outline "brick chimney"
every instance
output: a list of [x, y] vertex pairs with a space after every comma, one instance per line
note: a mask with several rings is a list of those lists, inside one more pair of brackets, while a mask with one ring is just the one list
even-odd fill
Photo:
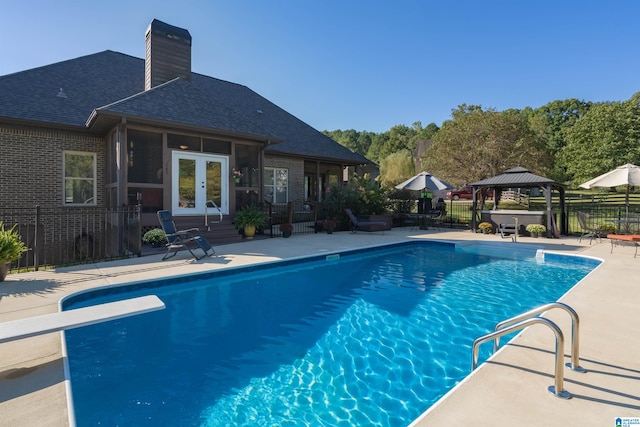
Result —
[[188, 31], [184, 29], [169, 25], [154, 18], [145, 33], [146, 43], [145, 76], [145, 90], [148, 90], [156, 86], [179, 77], [183, 77], [190, 81], [191, 75], [191, 50], [192, 38]]

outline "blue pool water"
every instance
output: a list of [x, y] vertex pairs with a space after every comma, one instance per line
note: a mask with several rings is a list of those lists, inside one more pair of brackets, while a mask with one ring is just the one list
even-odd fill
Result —
[[[406, 426], [469, 373], [472, 339], [493, 330], [495, 323], [544, 303], [555, 301], [597, 265], [595, 260], [548, 254], [543, 263], [533, 251], [512, 251], [487, 255], [487, 249], [456, 249], [453, 244], [427, 242], [397, 245], [301, 262], [287, 262], [278, 267], [262, 267], [134, 285], [127, 289], [103, 291], [70, 299], [65, 309], [156, 293], [167, 305], [165, 310], [66, 332], [74, 404], [78, 425], [139, 426], [239, 426]], [[491, 345], [481, 348], [481, 359], [487, 358]]]

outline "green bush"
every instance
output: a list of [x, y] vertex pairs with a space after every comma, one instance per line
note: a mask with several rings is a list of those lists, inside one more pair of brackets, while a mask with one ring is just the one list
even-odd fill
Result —
[[22, 241], [20, 235], [15, 231], [16, 225], [14, 225], [11, 229], [5, 230], [4, 224], [0, 220], [0, 263], [6, 263], [14, 261], [20, 258], [21, 255], [28, 250], [28, 249]]
[[600, 226], [599, 229], [608, 234], [615, 234], [617, 233], [617, 229], [615, 225], [611, 224], [604, 224]]
[[493, 229], [493, 225], [491, 223], [487, 222], [481, 222], [478, 226], [479, 229], [483, 231], [488, 230], [490, 233]]
[[546, 232], [546, 228], [544, 225], [540, 224], [530, 224], [526, 226], [526, 231], [530, 233], [542, 233]]
[[167, 240], [164, 231], [161, 229], [155, 228], [145, 233], [142, 239], [144, 243], [154, 246], [160, 246], [166, 244]]
[[372, 181], [366, 174], [363, 178], [355, 173], [346, 186], [335, 186], [331, 187], [321, 205], [322, 219], [329, 218], [339, 218], [338, 229], [348, 229], [348, 221], [344, 213], [344, 208], [350, 208], [356, 215], [369, 215], [382, 214], [386, 213], [389, 206], [389, 199], [386, 190], [379, 185], [379, 183]]

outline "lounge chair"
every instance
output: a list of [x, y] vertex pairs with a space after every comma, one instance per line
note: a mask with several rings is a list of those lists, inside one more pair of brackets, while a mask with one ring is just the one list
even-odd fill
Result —
[[356, 233], [357, 231], [361, 231], [372, 226], [382, 226], [386, 227], [387, 223], [384, 221], [362, 221], [358, 219], [356, 215], [354, 215], [351, 209], [343, 209], [349, 218], [349, 229], [351, 233]]
[[[198, 228], [193, 228], [185, 230], [177, 230], [172, 214], [169, 210], [159, 210], [157, 214], [159, 221], [168, 241], [166, 245], [167, 251], [162, 260], [175, 256], [178, 251], [184, 249], [188, 250], [196, 260], [202, 259], [206, 256], [211, 256], [215, 254], [215, 250], [211, 246], [209, 242], [202, 236], [195, 233], [199, 232]], [[201, 249], [205, 255], [198, 257], [190, 246]]]
[[606, 239], [609, 239], [611, 243], [611, 252], [612, 254], [614, 245], [621, 244], [629, 244], [635, 247], [634, 259], [637, 254], [637, 250], [640, 243], [640, 234], [620, 235], [612, 234], [608, 234]]

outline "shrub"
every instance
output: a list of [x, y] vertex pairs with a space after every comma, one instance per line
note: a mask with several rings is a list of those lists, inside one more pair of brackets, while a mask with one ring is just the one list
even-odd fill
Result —
[[483, 231], [487, 230], [492, 231], [493, 227], [493, 226], [491, 223], [487, 222], [481, 222], [478, 226], [479, 229]]
[[355, 174], [346, 186], [337, 185], [330, 188], [327, 192], [324, 199], [320, 205], [320, 210], [321, 214], [320, 219], [325, 218], [333, 218], [338, 220], [338, 225], [339, 229], [348, 229], [348, 220], [344, 213], [344, 208], [349, 208], [359, 215], [367, 215], [382, 214], [386, 213], [389, 202], [386, 190], [381, 187], [379, 183], [374, 181], [369, 178], [368, 174], [363, 177]]
[[546, 228], [544, 225], [540, 224], [530, 224], [526, 226], [526, 231], [530, 233], [542, 233], [546, 232]]
[[164, 231], [161, 229], [156, 228], [146, 232], [143, 236], [142, 240], [146, 244], [154, 246], [160, 246], [166, 244], [167, 240]]
[[617, 232], [616, 226], [612, 224], [604, 224], [599, 227], [599, 229], [608, 234], [616, 234]]

